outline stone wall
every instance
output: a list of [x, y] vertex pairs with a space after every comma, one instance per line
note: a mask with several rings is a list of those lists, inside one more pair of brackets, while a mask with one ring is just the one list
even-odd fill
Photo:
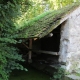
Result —
[[63, 23], [62, 24], [61, 32], [60, 47], [59, 56], [60, 54], [59, 61], [60, 62], [65, 62], [66, 64], [65, 68], [66, 68], [67, 71], [72, 72], [74, 70], [75, 72], [75, 70], [80, 68], [80, 7], [78, 8], [74, 11], [72, 11], [74, 12], [70, 14], [68, 19]]

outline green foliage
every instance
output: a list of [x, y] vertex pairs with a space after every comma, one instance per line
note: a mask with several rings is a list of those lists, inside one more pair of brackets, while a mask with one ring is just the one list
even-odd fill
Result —
[[24, 70], [23, 66], [18, 63], [20, 61], [25, 61], [22, 59], [22, 55], [19, 55], [18, 52], [17, 48], [14, 47], [9, 44], [4, 43], [0, 43], [0, 80], [8, 80], [9, 74], [13, 69], [19, 69]]
[[[15, 30], [16, 32], [16, 26], [15, 28], [14, 22], [17, 18], [17, 17], [21, 16], [21, 15], [23, 11], [21, 12], [20, 10], [22, 9], [21, 5], [23, 5], [19, 3], [22, 3], [16, 0], [0, 0], [0, 80], [8, 80], [10, 73], [11, 72], [13, 71], [11, 70], [18, 69], [27, 71], [28, 70], [18, 63], [21, 61], [23, 62], [24, 60], [22, 59], [22, 55], [18, 54], [19, 50], [15, 47], [13, 45], [18, 43], [18, 41], [16, 39], [16, 35], [14, 35]], [[20, 40], [19, 42], [21, 42]]]
[[52, 76], [51, 80], [62, 80], [62, 76], [63, 78], [65, 74], [64, 70], [65, 71], [63, 68], [56, 68], [57, 70], [58, 71], [54, 72], [53, 77]]
[[15, 26], [16, 24], [17, 28], [19, 28], [23, 27], [23, 24], [27, 24], [24, 22], [27, 22], [37, 16], [47, 11], [56, 10], [71, 4], [71, 3], [78, 2], [80, 1], [78, 0], [29, 0], [30, 2], [31, 7], [30, 5], [29, 7], [26, 12], [25, 10], [23, 14], [21, 17], [18, 17], [20, 18], [15, 21]]
[[60, 9], [51, 11], [48, 11], [36, 17], [35, 17], [32, 19], [28, 21], [23, 22], [22, 25], [20, 22], [21, 25], [19, 26], [23, 26], [17, 30], [18, 31], [14, 33], [16, 34], [17, 32], [19, 39], [20, 37], [23, 38], [27, 38], [25, 37], [31, 38], [32, 37], [36, 37], [40, 38], [43, 37], [48, 34], [59, 25], [60, 25], [60, 23], [63, 17], [64, 19], [65, 15], [67, 15], [71, 13], [78, 7], [79, 7], [80, 3], [75, 3], [74, 5], [74, 3], [70, 5]]
[[[20, 55], [18, 54], [19, 50], [15, 47], [12, 45], [22, 42], [20, 41], [18, 42], [16, 39], [18, 35], [17, 33], [15, 35], [16, 30], [16, 26], [19, 27], [21, 25], [22, 28], [24, 26], [20, 24], [24, 24], [25, 25], [24, 21], [25, 22], [26, 22], [30, 19], [43, 12], [44, 12], [45, 6], [43, 5], [42, 4], [39, 0], [37, 0], [37, 2], [32, 1], [34, 2], [31, 3], [27, 1], [29, 0], [0, 0], [0, 80], [8, 80], [9, 75], [12, 70], [15, 69], [19, 69], [27, 71], [27, 69], [23, 68], [23, 66], [19, 64], [19, 61], [25, 61], [22, 59], [22, 55]], [[38, 19], [43, 17], [44, 16], [39, 16], [39, 17], [35, 19], [35, 21], [38, 20]], [[52, 3], [51, 1], [54, 1], [52, 0], [49, 1]], [[30, 23], [33, 23], [33, 19], [32, 22]], [[46, 4], [48, 3], [47, 1]], [[31, 5], [33, 6], [28, 6]], [[48, 14], [43, 14], [46, 15]]]

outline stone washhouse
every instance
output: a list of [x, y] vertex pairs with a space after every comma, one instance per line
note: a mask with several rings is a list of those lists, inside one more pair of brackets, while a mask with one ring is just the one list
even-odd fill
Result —
[[19, 33], [16, 34], [19, 34], [18, 38], [25, 38], [29, 39], [29, 46], [27, 48], [29, 47], [29, 61], [31, 58], [31, 54], [35, 53], [35, 52], [40, 54], [40, 53], [52, 55], [59, 55], [58, 61], [61, 62], [65, 63], [66, 64], [61, 66], [66, 69], [66, 71], [70, 72], [80, 69], [80, 8], [79, 3], [74, 3], [76, 4], [73, 4], [64, 8], [57, 10], [46, 12], [36, 17], [27, 23], [26, 22], [25, 26], [19, 29]]

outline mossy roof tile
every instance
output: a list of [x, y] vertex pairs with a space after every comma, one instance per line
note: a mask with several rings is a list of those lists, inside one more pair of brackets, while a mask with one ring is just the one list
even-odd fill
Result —
[[24, 23], [26, 24], [17, 31], [20, 33], [16, 33], [19, 35], [18, 38], [31, 38], [36, 37], [41, 38], [47, 35], [48, 34], [59, 25], [62, 24], [59, 22], [63, 19], [61, 18], [65, 18], [65, 16], [70, 14], [71, 13], [77, 8], [79, 7], [80, 3], [76, 3], [71, 5], [70, 5], [61, 9], [48, 12], [42, 14], [38, 16], [26, 23]]

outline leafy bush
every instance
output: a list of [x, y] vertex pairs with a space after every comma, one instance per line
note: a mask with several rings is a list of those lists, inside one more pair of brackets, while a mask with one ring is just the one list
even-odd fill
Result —
[[50, 79], [53, 80], [62, 80], [62, 76], [63, 78], [65, 74], [64, 70], [65, 71], [63, 68], [59, 67], [57, 68], [56, 66], [57, 71], [55, 72], [54, 73], [52, 78]]
[[[22, 0], [17, 1], [18, 0], [0, 0], [0, 80], [8, 80], [10, 73], [11, 72], [13, 71], [11, 70], [18, 69], [27, 71], [27, 69], [23, 67], [23, 66], [19, 64], [19, 61], [25, 61], [22, 59], [22, 55], [18, 54], [19, 50], [15, 47], [13, 45], [19, 42], [15, 39], [17, 38], [16, 35], [18, 34], [14, 35], [14, 33], [16, 30], [16, 28], [14, 24], [15, 20], [15, 18], [16, 20], [18, 16], [19, 17], [23, 11], [21, 12], [20, 10], [22, 9], [21, 5], [22, 7], [22, 4], [20, 4]], [[24, 1], [26, 0], [23, 0]]]

